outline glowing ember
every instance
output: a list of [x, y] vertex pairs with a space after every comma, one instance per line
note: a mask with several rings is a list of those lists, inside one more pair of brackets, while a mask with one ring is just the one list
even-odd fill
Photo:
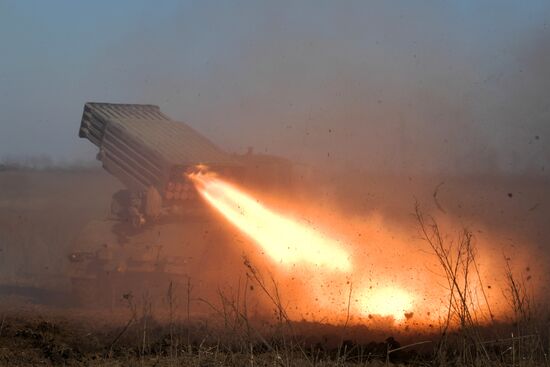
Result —
[[302, 263], [306, 263], [331, 270], [350, 271], [352, 266], [349, 260], [349, 255], [337, 241], [324, 235], [306, 224], [283, 216], [268, 209], [248, 195], [226, 182], [212, 174], [199, 172], [188, 175], [196, 185], [201, 196], [222, 214], [225, 218], [260, 245], [267, 255], [275, 261], [287, 266]]

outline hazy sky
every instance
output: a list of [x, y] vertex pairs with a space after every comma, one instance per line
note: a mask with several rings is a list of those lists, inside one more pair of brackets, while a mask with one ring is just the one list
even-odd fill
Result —
[[91, 101], [158, 104], [170, 116], [189, 123], [226, 150], [242, 152], [250, 145], [257, 151], [281, 154], [306, 163], [348, 166], [365, 169], [474, 171], [495, 170], [548, 173], [550, 154], [550, 2], [546, 1], [276, 1], [0, 1], [0, 157], [45, 154], [64, 161], [93, 159], [95, 151], [90, 143], [76, 137], [84, 102]]

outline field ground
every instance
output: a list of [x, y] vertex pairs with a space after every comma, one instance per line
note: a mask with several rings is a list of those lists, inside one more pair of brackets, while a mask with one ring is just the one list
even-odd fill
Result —
[[[241, 365], [262, 366], [341, 365], [362, 363], [367, 366], [385, 365], [387, 348], [397, 348], [395, 341], [385, 339], [392, 336], [404, 344], [427, 340], [431, 343], [391, 354], [391, 363], [406, 363], [418, 365], [445, 365], [441, 360], [437, 363], [429, 359], [436, 346], [436, 335], [421, 335], [401, 337], [395, 333], [354, 328], [349, 341], [350, 330], [344, 334], [339, 326], [292, 326], [300, 333], [286, 333], [273, 324], [265, 334], [250, 332], [261, 329], [241, 320], [228, 326], [226, 320], [215, 320], [200, 310], [173, 319], [145, 311], [139, 306], [110, 309], [79, 308], [72, 300], [67, 272], [67, 254], [80, 229], [90, 220], [108, 215], [111, 194], [121, 187], [119, 183], [101, 170], [87, 169], [83, 170], [24, 170], [0, 172], [0, 364], [8, 366], [33, 365], [117, 366], [122, 365], [157, 366], [188, 365], [196, 366]], [[547, 263], [550, 250], [550, 226], [546, 225], [550, 214], [549, 179], [542, 177], [420, 177], [367, 176], [334, 184], [326, 191], [336, 198], [341, 209], [358, 215], [375, 208], [397, 224], [409, 225], [414, 200], [425, 203], [428, 211], [451, 215], [469, 225], [473, 224], [498, 233], [510, 243], [526, 242], [542, 264]], [[525, 351], [515, 351], [526, 343], [514, 340], [495, 346], [491, 344], [491, 362], [481, 359], [479, 365], [520, 366], [548, 365], [547, 356], [550, 351], [547, 336], [550, 325], [547, 318], [537, 324], [542, 329], [528, 359]], [[448, 358], [455, 365], [461, 364], [450, 348]]]
[[[330, 366], [356, 365], [377, 366], [385, 364], [387, 343], [373, 343], [362, 346], [360, 350], [348, 342], [343, 349], [320, 346], [299, 347], [290, 339], [277, 338], [257, 339], [245, 343], [236, 335], [221, 331], [209, 331], [203, 323], [198, 323], [190, 331], [185, 325], [175, 324], [171, 333], [169, 323], [156, 323], [153, 319], [144, 329], [144, 320], [138, 320], [128, 327], [127, 323], [104, 319], [97, 314], [87, 319], [82, 318], [83, 312], [77, 312], [70, 317], [55, 315], [43, 310], [39, 311], [35, 309], [3, 314], [0, 331], [0, 365], [11, 366], [51, 365], [86, 366], [172, 366], [176, 365], [187, 366], [301, 366], [305, 365]], [[396, 361], [421, 362], [420, 356], [414, 353], [391, 356], [392, 365]]]

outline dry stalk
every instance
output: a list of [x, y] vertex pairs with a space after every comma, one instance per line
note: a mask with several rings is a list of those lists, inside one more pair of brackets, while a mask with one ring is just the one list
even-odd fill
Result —
[[[281, 329], [281, 337], [283, 345], [283, 349], [286, 353], [284, 354], [286, 365], [290, 365], [292, 352], [297, 349], [302, 357], [310, 364], [313, 364], [309, 357], [297, 339], [290, 317], [289, 317], [283, 304], [278, 285], [272, 274], [269, 274], [273, 290], [271, 292], [260, 271], [252, 265], [246, 256], [243, 256], [243, 262], [246, 268], [248, 269], [247, 276], [256, 283], [272, 303], [275, 307], [277, 314], [277, 320]], [[287, 341], [287, 333], [282, 328], [284, 324], [289, 330], [288, 336], [291, 337]]]
[[192, 286], [190, 277], [187, 278], [186, 297], [187, 295], [186, 299], [187, 325], [187, 346], [190, 353], [192, 349], [191, 346], [190, 337], [191, 319], [190, 315], [191, 299]]
[[133, 297], [132, 293], [128, 293], [122, 297], [126, 300], [128, 309], [131, 311], [131, 316], [125, 325], [119, 333], [111, 343], [109, 347], [108, 358], [111, 358], [112, 354], [113, 348], [118, 341], [125, 333], [129, 328], [137, 319], [137, 307], [133, 301]]
[[149, 296], [147, 292], [143, 294], [142, 301], [142, 314], [141, 321], [142, 325], [141, 338], [140, 359], [143, 361], [145, 355], [149, 350], [147, 341], [148, 325], [148, 321], [152, 315], [152, 303]]
[[515, 335], [512, 334], [511, 346], [514, 360], [518, 358], [524, 361], [544, 361], [548, 366], [548, 351], [545, 349], [542, 335], [546, 330], [541, 330], [537, 321], [541, 316], [537, 310], [534, 300], [533, 291], [528, 288], [527, 283], [529, 279], [522, 271], [518, 277], [512, 270], [511, 261], [509, 257], [504, 256], [505, 264], [505, 274], [507, 286], [503, 293], [509, 304], [513, 313], [513, 322], [515, 326]]
[[510, 262], [510, 258], [504, 256], [505, 264], [505, 274], [507, 282], [507, 288], [505, 292], [505, 297], [509, 302], [514, 314], [514, 321], [518, 326], [518, 335], [521, 335], [522, 330], [519, 328], [532, 320], [532, 300], [527, 288], [525, 278], [522, 274], [519, 279], [514, 275]]
[[[209, 307], [223, 319], [226, 326], [226, 328], [230, 326], [229, 321], [230, 317], [233, 317], [232, 312], [235, 312], [239, 319], [243, 321], [246, 317], [232, 301], [220, 290], [217, 291], [222, 301], [222, 309], [217, 308], [214, 304], [202, 298], [198, 298], [197, 300], [205, 304]], [[250, 340], [252, 340], [252, 333], [270, 352], [277, 353], [276, 348], [267, 341], [256, 328], [249, 324], [250, 330]], [[227, 351], [231, 353], [231, 350], [226, 347]], [[236, 332], [232, 333], [236, 335]]]
[[174, 293], [174, 285], [171, 280], [168, 287], [167, 296], [167, 300], [169, 308], [169, 334], [170, 346], [169, 352], [171, 360], [177, 359], [178, 347], [177, 343], [175, 343], [175, 339], [174, 330], [175, 327], [174, 322], [175, 311], [176, 305], [176, 301]]
[[[456, 323], [459, 327], [458, 331], [462, 339], [460, 345], [461, 353], [460, 358], [462, 363], [474, 362], [481, 356], [489, 361], [489, 354], [481, 342], [481, 338], [478, 331], [478, 324], [475, 316], [471, 311], [475, 300], [473, 296], [471, 277], [473, 268], [479, 277], [479, 271], [475, 262], [475, 249], [473, 243], [473, 235], [469, 230], [463, 229], [456, 242], [445, 240], [436, 221], [431, 216], [427, 220], [422, 213], [418, 204], [415, 205], [415, 214], [420, 230], [421, 236], [429, 245], [444, 272], [448, 287], [449, 295], [447, 315], [442, 332], [442, 338], [438, 348], [438, 356], [444, 354], [443, 350], [447, 343], [448, 331], [451, 326]], [[472, 349], [476, 352], [475, 356], [471, 356]]]

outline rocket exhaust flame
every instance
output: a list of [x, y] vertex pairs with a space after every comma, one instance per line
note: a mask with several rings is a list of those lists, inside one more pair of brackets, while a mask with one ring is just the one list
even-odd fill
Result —
[[285, 217], [267, 208], [235, 187], [212, 174], [199, 172], [188, 175], [195, 184], [201, 196], [230, 222], [255, 241], [272, 260], [285, 266], [302, 263], [331, 270], [343, 271], [347, 272], [351, 270], [350, 256], [339, 243], [305, 224]]
[[[325, 307], [330, 314], [337, 314], [330, 304], [334, 297], [327, 292], [325, 285], [330, 284], [335, 277], [343, 280], [353, 275], [354, 267], [351, 260], [353, 253], [338, 241], [317, 230], [308, 224], [272, 211], [238, 188], [210, 172], [199, 170], [188, 175], [202, 198], [220, 213], [232, 224], [254, 241], [272, 261], [287, 270], [297, 271], [293, 266], [300, 266], [305, 272], [301, 276], [306, 280], [318, 302], [306, 307]], [[399, 322], [404, 320], [404, 314], [411, 311], [413, 306], [413, 298], [411, 294], [396, 286], [373, 290], [361, 287], [356, 294], [357, 300], [350, 311], [359, 316], [375, 315], [388, 316]]]

